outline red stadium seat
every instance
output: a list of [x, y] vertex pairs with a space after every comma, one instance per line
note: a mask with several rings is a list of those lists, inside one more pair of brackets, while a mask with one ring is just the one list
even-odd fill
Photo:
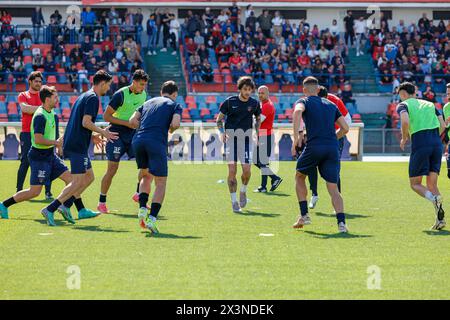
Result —
[[226, 74], [228, 75], [225, 75], [225, 83], [230, 84], [233, 82], [232, 79], [232, 78], [230, 74]]
[[71, 106], [72, 105], [73, 105], [77, 99], [79, 97], [75, 96], [71, 96], [69, 100]]
[[0, 102], [5, 102], [6, 100], [6, 99], [5, 95], [0, 95]]
[[30, 56], [24, 56], [23, 61], [24, 65], [32, 63], [32, 57]]
[[278, 103], [279, 101], [277, 96], [270, 96], [270, 100], [275, 103]]
[[56, 84], [57, 82], [56, 76], [52, 75], [51, 75], [47, 77], [47, 84], [52, 85]]
[[196, 101], [194, 96], [186, 96], [185, 100], [186, 104], [193, 103], [197, 102]]
[[50, 44], [33, 44], [31, 47], [32, 49], [37, 48], [39, 48], [42, 56], [45, 57], [46, 57], [47, 53], [52, 50], [51, 49], [52, 45]]
[[217, 97], [213, 95], [209, 95], [211, 96], [207, 96], [206, 101], [205, 101], [207, 104], [212, 103], [217, 103]]
[[213, 77], [214, 83], [223, 83], [223, 76], [219, 74], [217, 74], [215, 73]]
[[203, 117], [206, 115], [210, 115], [211, 113], [209, 109], [205, 108], [204, 108], [200, 110], [200, 116]]
[[7, 106], [8, 114], [15, 115], [19, 114], [18, 113], [17, 104], [14, 102], [9, 102]]
[[352, 121], [356, 123], [358, 123], [362, 122], [361, 115], [359, 114], [354, 114], [352, 117]]

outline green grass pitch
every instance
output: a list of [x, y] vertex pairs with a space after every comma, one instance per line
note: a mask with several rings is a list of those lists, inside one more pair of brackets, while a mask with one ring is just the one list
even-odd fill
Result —
[[[311, 214], [313, 224], [298, 232], [290, 227], [299, 213], [294, 190], [294, 162], [281, 163], [280, 174], [285, 180], [274, 195], [249, 193], [250, 202], [242, 214], [232, 214], [226, 183], [216, 183], [221, 179], [226, 180], [226, 165], [170, 165], [168, 189], [159, 224], [160, 236], [150, 236], [138, 226], [136, 204], [130, 201], [136, 185], [136, 171], [134, 162], [123, 162], [108, 196], [109, 208], [118, 212], [78, 222], [73, 226], [65, 223], [59, 214], [55, 215], [59, 226], [52, 228], [45, 225], [39, 210], [46, 204], [39, 200], [16, 205], [10, 208], [10, 220], [0, 220], [0, 299], [312, 299], [450, 299], [450, 231], [437, 232], [428, 230], [434, 221], [434, 212], [431, 204], [415, 195], [408, 187], [407, 163], [372, 163], [348, 162], [343, 164], [343, 192], [350, 234], [338, 235], [332, 208], [322, 180], [319, 184], [320, 200], [317, 207]], [[0, 161], [0, 201], [14, 193], [18, 162]], [[96, 208], [100, 181], [106, 167], [106, 162], [94, 162], [96, 181], [83, 195], [86, 206]], [[450, 211], [450, 180], [442, 173], [440, 183], [446, 206]], [[78, 266], [80, 271], [80, 289], [74, 289], [67, 285], [72, 276], [70, 266]], [[259, 172], [254, 166], [249, 189], [254, 190], [260, 183]], [[373, 282], [372, 266], [379, 267], [381, 282]], [[58, 181], [53, 188], [55, 195], [60, 191], [62, 184]], [[379, 286], [368, 290], [368, 282]]]

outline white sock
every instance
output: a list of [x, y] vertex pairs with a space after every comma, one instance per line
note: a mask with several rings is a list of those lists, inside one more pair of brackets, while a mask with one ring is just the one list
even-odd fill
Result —
[[233, 203], [237, 202], [237, 196], [235, 191], [234, 193], [230, 193], [231, 199], [231, 200]]
[[434, 202], [435, 197], [431, 192], [427, 190], [425, 193], [425, 198], [430, 201], [433, 202]]
[[247, 191], [247, 185], [242, 185], [240, 191], [244, 193]]

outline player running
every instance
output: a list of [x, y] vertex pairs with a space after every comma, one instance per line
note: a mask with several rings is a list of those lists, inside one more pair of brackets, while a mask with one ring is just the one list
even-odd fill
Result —
[[[151, 232], [155, 234], [159, 232], [156, 223], [158, 214], [161, 208], [165, 195], [166, 185], [168, 173], [168, 162], [167, 158], [168, 140], [168, 132], [172, 133], [180, 126], [182, 110], [181, 106], [175, 102], [178, 95], [178, 87], [174, 81], [168, 81], [162, 84], [160, 93], [162, 97], [156, 97], [149, 100], [136, 111], [130, 120], [132, 127], [137, 129], [132, 141], [132, 145], [141, 177], [139, 193], [139, 209], [138, 216], [141, 227], [148, 228]], [[155, 181], [155, 189], [149, 213], [147, 206], [152, 181]]]
[[275, 108], [273, 103], [269, 97], [269, 90], [267, 86], [260, 86], [258, 89], [258, 94], [261, 105], [261, 123], [256, 151], [257, 157], [256, 165], [261, 171], [262, 180], [261, 185], [253, 192], [259, 192], [263, 193], [267, 192], [267, 181], [269, 176], [271, 179], [271, 186], [270, 191], [275, 191], [283, 180], [273, 172], [269, 166], [269, 163], [272, 150], [272, 142], [274, 141], [273, 130], [273, 125], [275, 114]]
[[[350, 125], [352, 121], [349, 113], [345, 105], [341, 99], [335, 95], [327, 92], [329, 91], [323, 86], [320, 86], [320, 90], [318, 96], [326, 99], [330, 101], [336, 105], [347, 123]], [[317, 167], [311, 171], [311, 173], [308, 178], [310, 184], [310, 188], [312, 195], [309, 204], [309, 208], [314, 209], [319, 199], [317, 188], [318, 182], [318, 176]], [[339, 148], [339, 158], [340, 160], [343, 152], [345, 138], [343, 137], [338, 140]], [[339, 175], [338, 185], [338, 189], [341, 194], [341, 179]], [[334, 129], [338, 130], [339, 128], [336, 124]]]
[[[0, 203], [0, 208], [1, 218], [8, 219], [8, 208], [14, 204], [35, 198], [41, 193], [43, 185], [47, 185], [54, 179], [59, 178], [64, 181], [66, 185], [70, 183], [71, 177], [70, 173], [64, 163], [55, 153], [55, 148], [61, 150], [62, 146], [62, 140], [59, 136], [58, 119], [53, 110], [56, 106], [58, 99], [57, 91], [54, 87], [42, 86], [39, 92], [40, 99], [42, 106], [35, 111], [31, 121], [31, 147], [28, 155], [31, 170], [30, 183], [30, 188], [25, 190], [21, 190], [8, 199]], [[75, 223], [70, 213], [65, 211], [63, 214], [64, 219], [71, 223]], [[53, 216], [49, 217], [47, 221], [49, 225], [54, 226], [55, 224]]]
[[[102, 70], [96, 72], [93, 78], [93, 87], [81, 95], [73, 105], [71, 115], [65, 131], [63, 148], [65, 157], [70, 159], [72, 179], [70, 183], [65, 187], [57, 198], [49, 205], [41, 211], [48, 221], [52, 220], [54, 212], [59, 208], [60, 212], [65, 212], [69, 211], [70, 206], [74, 203], [78, 211], [78, 219], [83, 219], [95, 217], [100, 213], [85, 208], [80, 196], [83, 192], [94, 180], [94, 174], [92, 168], [91, 162], [88, 155], [88, 151], [91, 140], [98, 145], [103, 143], [102, 136], [109, 141], [118, 139], [118, 133], [109, 131], [109, 128], [103, 129], [95, 125], [95, 121], [97, 116], [100, 103], [99, 97], [104, 95], [109, 91], [113, 76]], [[98, 134], [92, 134], [93, 131]]]
[[[339, 232], [343, 233], [348, 232], [345, 222], [344, 205], [342, 197], [338, 189], [337, 185], [339, 178], [339, 150], [338, 141], [349, 131], [349, 127], [338, 108], [333, 103], [328, 100], [318, 96], [319, 90], [319, 84], [317, 79], [313, 77], [307, 77], [303, 82], [303, 91], [306, 97], [298, 100], [295, 104], [295, 109], [293, 115], [293, 129], [294, 141], [292, 147], [292, 155], [295, 156], [297, 152], [297, 148], [301, 147], [299, 134], [300, 124], [302, 117], [305, 124], [308, 137], [305, 148], [297, 161], [296, 184], [296, 191], [300, 209], [300, 215], [297, 221], [293, 226], [295, 228], [301, 228], [305, 225], [311, 224], [311, 220], [308, 212], [306, 178], [311, 171], [318, 166], [319, 172], [326, 182], [328, 191], [331, 197], [333, 207], [335, 209]], [[339, 129], [336, 133], [335, 124], [339, 125]]]
[[447, 164], [447, 175], [450, 180], [450, 83], [446, 85], [446, 91], [449, 102], [447, 102], [443, 108], [443, 112], [446, 125], [447, 129], [447, 135], [444, 140], [445, 141], [447, 142], [447, 156], [446, 160]]
[[[107, 194], [113, 179], [119, 167], [119, 163], [122, 156], [127, 153], [129, 157], [135, 157], [131, 146], [131, 142], [135, 131], [129, 121], [135, 111], [144, 104], [147, 96], [145, 91], [149, 78], [143, 69], [137, 69], [132, 76], [132, 84], [117, 91], [113, 96], [104, 114], [104, 119], [111, 124], [110, 131], [119, 133], [119, 138], [111, 141], [106, 144], [106, 152], [108, 160], [108, 165], [107, 170], [102, 179], [101, 186], [101, 190], [97, 210], [102, 213], [108, 213], [108, 209], [106, 205]], [[138, 181], [136, 195], [132, 198], [138, 200], [139, 183]]]
[[[29, 90], [20, 93], [18, 97], [18, 102], [21, 108], [22, 116], [22, 131], [20, 135], [21, 155], [21, 160], [17, 175], [17, 193], [23, 189], [23, 185], [26, 178], [27, 172], [30, 165], [28, 158], [28, 154], [31, 147], [31, 136], [30, 129], [32, 118], [34, 113], [42, 104], [40, 97], [40, 91], [43, 79], [42, 73], [38, 71], [33, 71], [28, 77]], [[51, 193], [51, 180], [45, 186], [45, 194], [46, 200], [53, 200], [53, 197]]]
[[[437, 108], [430, 102], [416, 98], [416, 88], [414, 84], [407, 82], [403, 82], [399, 87], [399, 95], [402, 102], [397, 107], [397, 111], [401, 119], [401, 126], [402, 136], [400, 144], [401, 149], [404, 150], [406, 144], [409, 139], [411, 140], [411, 151], [409, 167], [410, 186], [416, 193], [433, 203], [435, 209], [436, 219], [432, 229], [436, 230], [440, 230], [445, 227], [444, 212], [442, 204], [443, 200], [438, 188], [438, 176], [440, 171], [443, 151], [440, 135], [445, 129], [445, 124], [442, 116]], [[427, 176], [426, 181], [426, 186], [422, 185], [422, 180], [423, 176]]]
[[[244, 76], [239, 78], [237, 85], [240, 95], [228, 97], [221, 105], [219, 114], [216, 121], [219, 130], [222, 136], [222, 140], [225, 144], [225, 152], [228, 165], [228, 185], [231, 198], [233, 212], [240, 213], [247, 203], [246, 191], [251, 175], [251, 156], [250, 152], [251, 148], [253, 117], [255, 117], [255, 129], [258, 137], [261, 120], [261, 110], [258, 101], [250, 96], [255, 88], [255, 84], [250, 76]], [[242, 170], [240, 195], [238, 203], [236, 194], [237, 188], [237, 161], [241, 162]], [[225, 130], [224, 127], [224, 118], [225, 120]]]

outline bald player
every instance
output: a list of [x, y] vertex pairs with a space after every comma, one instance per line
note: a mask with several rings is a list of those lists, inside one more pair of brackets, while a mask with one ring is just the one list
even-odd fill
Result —
[[274, 140], [273, 131], [273, 125], [275, 114], [275, 108], [273, 103], [269, 97], [269, 90], [267, 86], [260, 86], [258, 89], [258, 95], [261, 106], [261, 124], [259, 132], [256, 153], [257, 156], [255, 165], [261, 170], [262, 181], [261, 184], [254, 192], [258, 192], [263, 193], [267, 192], [267, 181], [269, 176], [271, 179], [271, 187], [270, 191], [275, 191], [283, 180], [273, 172], [269, 166], [269, 163], [272, 150], [272, 145]]

